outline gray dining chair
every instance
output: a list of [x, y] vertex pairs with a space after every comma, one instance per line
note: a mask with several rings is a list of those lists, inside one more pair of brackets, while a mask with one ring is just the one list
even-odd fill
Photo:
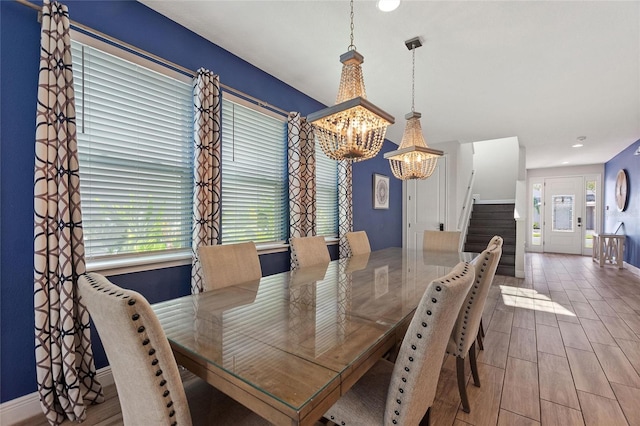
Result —
[[460, 235], [461, 235], [460, 231], [424, 231], [423, 240], [423, 249], [430, 251], [455, 252], [459, 252]]
[[345, 234], [348, 242], [351, 253], [351, 255], [358, 255], [370, 253], [371, 249], [368, 237], [366, 231], [352, 231]]
[[457, 380], [463, 411], [469, 413], [470, 408], [466, 390], [464, 367], [465, 357], [469, 357], [471, 370], [475, 385], [479, 387], [480, 383], [476, 360], [476, 341], [481, 342], [479, 334], [480, 324], [487, 296], [493, 280], [502, 251], [501, 246], [495, 244], [484, 250], [473, 262], [475, 269], [475, 279], [465, 299], [454, 326], [446, 349], [447, 353], [456, 356]]
[[449, 274], [433, 281], [429, 284], [418, 305], [404, 337], [395, 364], [385, 359], [379, 359], [370, 370], [325, 413], [324, 418], [339, 425], [413, 425], [429, 423], [429, 412], [434, 399], [447, 342], [458, 313], [475, 275], [473, 266], [468, 263], [460, 263], [453, 268]]
[[[87, 273], [79, 277], [77, 291], [80, 303], [86, 306], [100, 337], [110, 365], [120, 401], [124, 425], [191, 425], [193, 420], [197, 425], [201, 423], [191, 416], [190, 406], [173, 353], [159, 321], [146, 299], [139, 293], [118, 287], [103, 276], [96, 273]], [[199, 386], [189, 386], [189, 400], [203, 397], [197, 390], [201, 390], [208, 403], [217, 406], [215, 421], [221, 424], [269, 425], [271, 424], [201, 380], [196, 378], [195, 383], [202, 382]], [[207, 424], [208, 420], [204, 418], [202, 424]]]
[[331, 261], [324, 237], [322, 236], [313, 236], [311, 237], [291, 237], [290, 242], [292, 265], [294, 268], [298, 268], [311, 266], [328, 263]]
[[198, 256], [202, 267], [203, 275], [203, 286], [205, 291], [216, 289], [247, 282], [259, 280], [262, 274], [259, 258], [255, 244], [252, 242], [245, 242], [243, 243], [201, 246], [198, 249]]

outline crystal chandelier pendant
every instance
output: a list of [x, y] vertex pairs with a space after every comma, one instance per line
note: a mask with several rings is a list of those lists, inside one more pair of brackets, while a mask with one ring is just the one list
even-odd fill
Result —
[[407, 121], [401, 143], [398, 150], [387, 152], [383, 157], [389, 160], [391, 170], [395, 177], [402, 180], [419, 179], [425, 179], [431, 176], [435, 170], [438, 158], [444, 154], [443, 151], [433, 149], [428, 147], [422, 133], [421, 123], [420, 122], [421, 114], [414, 111], [415, 87], [415, 48], [422, 46], [419, 38], [415, 38], [404, 42], [408, 49], [413, 50], [413, 69], [412, 92], [412, 111], [404, 117]]
[[353, 42], [353, 0], [351, 6], [351, 13], [352, 27], [351, 38], [352, 42], [347, 52], [340, 56], [340, 60], [343, 64], [339, 89], [335, 105], [308, 115], [307, 119], [313, 127], [316, 140], [326, 155], [335, 160], [361, 161], [375, 157], [382, 147], [388, 126], [394, 123], [394, 117], [377, 107], [366, 99], [366, 94], [361, 65], [365, 58], [356, 51]]

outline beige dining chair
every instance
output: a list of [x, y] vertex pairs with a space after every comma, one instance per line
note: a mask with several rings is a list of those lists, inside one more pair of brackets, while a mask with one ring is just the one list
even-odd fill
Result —
[[[120, 401], [124, 425], [192, 425], [192, 418], [189, 403], [173, 353], [159, 321], [146, 299], [139, 293], [118, 287], [103, 276], [96, 273], [88, 273], [80, 276], [77, 289], [80, 303], [86, 306], [99, 335], [108, 358]], [[189, 399], [201, 397], [196, 388], [204, 389], [207, 403], [217, 406], [215, 421], [219, 424], [266, 425], [271, 424], [230, 398], [203, 382], [200, 386], [190, 386]]]
[[424, 231], [423, 240], [423, 249], [430, 251], [455, 252], [459, 252], [460, 235], [461, 235], [460, 231], [430, 231]]
[[198, 249], [198, 254], [202, 268], [203, 274], [203, 286], [205, 291], [216, 289], [260, 279], [262, 274], [259, 258], [255, 244], [251, 242], [231, 244], [200, 246]]
[[324, 417], [338, 425], [407, 425], [428, 424], [430, 408], [433, 403], [447, 343], [454, 323], [463, 301], [473, 282], [474, 275], [474, 267], [468, 263], [460, 263], [453, 268], [450, 273], [430, 283], [420, 301], [407, 330], [395, 364], [385, 359], [381, 359], [348, 391], [325, 413]]
[[365, 231], [352, 231], [345, 234], [351, 251], [351, 255], [359, 255], [369, 253], [371, 252], [371, 249], [368, 237]]
[[322, 264], [329, 263], [331, 259], [323, 236], [314, 236], [310, 237], [290, 237], [290, 243], [292, 263], [294, 268], [299, 268]]
[[476, 360], [476, 340], [480, 341], [479, 328], [487, 296], [493, 280], [502, 251], [501, 246], [491, 244], [490, 248], [484, 250], [472, 263], [475, 269], [475, 279], [466, 297], [453, 328], [447, 347], [447, 353], [456, 356], [457, 380], [463, 411], [469, 414], [470, 408], [465, 385], [464, 360], [469, 355], [471, 370], [475, 385], [480, 387], [480, 383]]
[[[480, 322], [479, 331], [477, 337], [478, 348], [481, 350], [484, 350], [484, 342], [485, 333], [483, 325], [482, 319], [481, 317]], [[501, 236], [495, 235], [490, 241], [487, 246], [487, 249], [492, 249], [493, 246], [496, 246], [502, 249], [503, 243], [503, 239]], [[498, 266], [496, 263], [496, 268]], [[495, 272], [494, 275], [495, 278]], [[498, 262], [499, 264], [499, 259]]]

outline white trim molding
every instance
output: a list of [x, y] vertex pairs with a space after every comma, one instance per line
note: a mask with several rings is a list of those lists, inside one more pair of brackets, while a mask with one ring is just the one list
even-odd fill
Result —
[[[40, 403], [40, 399], [37, 391], [0, 404], [0, 424], [5, 425], [9, 425], [26, 421], [37, 416], [42, 415], [44, 420], [44, 415]], [[103, 389], [107, 386], [112, 385], [114, 382], [110, 367], [108, 366], [97, 371], [96, 377], [103, 387]]]

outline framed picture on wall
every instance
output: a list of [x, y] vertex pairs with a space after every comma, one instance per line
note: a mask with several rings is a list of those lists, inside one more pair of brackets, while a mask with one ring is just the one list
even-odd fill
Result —
[[389, 209], [389, 177], [384, 175], [378, 174], [373, 174], [373, 209]]

